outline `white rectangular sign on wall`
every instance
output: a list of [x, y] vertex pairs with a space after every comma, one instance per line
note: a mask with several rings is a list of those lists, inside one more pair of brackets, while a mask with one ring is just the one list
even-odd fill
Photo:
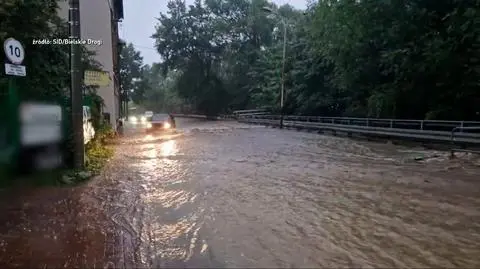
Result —
[[22, 146], [39, 146], [58, 143], [61, 142], [63, 137], [62, 132], [62, 110], [60, 106], [52, 105], [29, 103], [25, 103], [20, 106], [21, 142]]

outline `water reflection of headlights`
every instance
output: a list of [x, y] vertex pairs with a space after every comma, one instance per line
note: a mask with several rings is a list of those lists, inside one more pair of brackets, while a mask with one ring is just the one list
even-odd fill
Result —
[[142, 116], [140, 120], [142, 123], [145, 123], [147, 120], [145, 116]]
[[147, 128], [152, 128], [152, 124], [151, 123], [147, 123], [147, 127], [146, 125]]
[[161, 150], [160, 148], [161, 154], [162, 156], [166, 156], [173, 155], [175, 154], [177, 150], [176, 149], [176, 145], [175, 140], [170, 140], [161, 144]]
[[165, 130], [166, 129], [169, 129], [171, 127], [170, 123], [166, 122], [164, 125]]
[[135, 117], [133, 115], [131, 118], [130, 116], [130, 121], [133, 123], [135, 123], [139, 120]]

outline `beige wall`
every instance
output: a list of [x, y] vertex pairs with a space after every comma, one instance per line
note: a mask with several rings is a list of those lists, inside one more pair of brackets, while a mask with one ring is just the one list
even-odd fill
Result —
[[[118, 106], [118, 95], [114, 91], [114, 83], [112, 41], [111, 12], [110, 11], [109, 0], [80, 0], [80, 10], [81, 36], [82, 40], [90, 39], [103, 41], [101, 45], [91, 45], [87, 47], [96, 53], [95, 60], [99, 62], [103, 67], [103, 70], [109, 72], [112, 80], [109, 86], [98, 88], [98, 94], [103, 98], [105, 105], [103, 112], [110, 113], [111, 124], [115, 127], [117, 118], [119, 117]], [[59, 15], [66, 20], [68, 20], [68, 0], [59, 0]]]

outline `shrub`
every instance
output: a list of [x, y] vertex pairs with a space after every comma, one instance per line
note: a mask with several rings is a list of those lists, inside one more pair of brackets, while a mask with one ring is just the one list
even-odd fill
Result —
[[107, 125], [102, 125], [96, 132], [94, 139], [86, 145], [86, 168], [94, 174], [98, 174], [106, 163], [113, 155], [113, 149], [107, 146], [115, 137], [115, 133], [111, 126]]
[[116, 133], [113, 128], [110, 125], [104, 124], [100, 126], [96, 132], [94, 141], [95, 140], [97, 140], [101, 143], [104, 144], [108, 144], [116, 137]]

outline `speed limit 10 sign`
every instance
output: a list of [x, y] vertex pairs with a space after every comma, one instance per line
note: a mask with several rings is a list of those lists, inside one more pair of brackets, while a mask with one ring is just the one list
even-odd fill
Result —
[[4, 51], [6, 56], [11, 63], [14, 64], [18, 65], [22, 63], [25, 57], [25, 52], [23, 47], [21, 43], [17, 40], [13, 38], [8, 38], [4, 43]]

